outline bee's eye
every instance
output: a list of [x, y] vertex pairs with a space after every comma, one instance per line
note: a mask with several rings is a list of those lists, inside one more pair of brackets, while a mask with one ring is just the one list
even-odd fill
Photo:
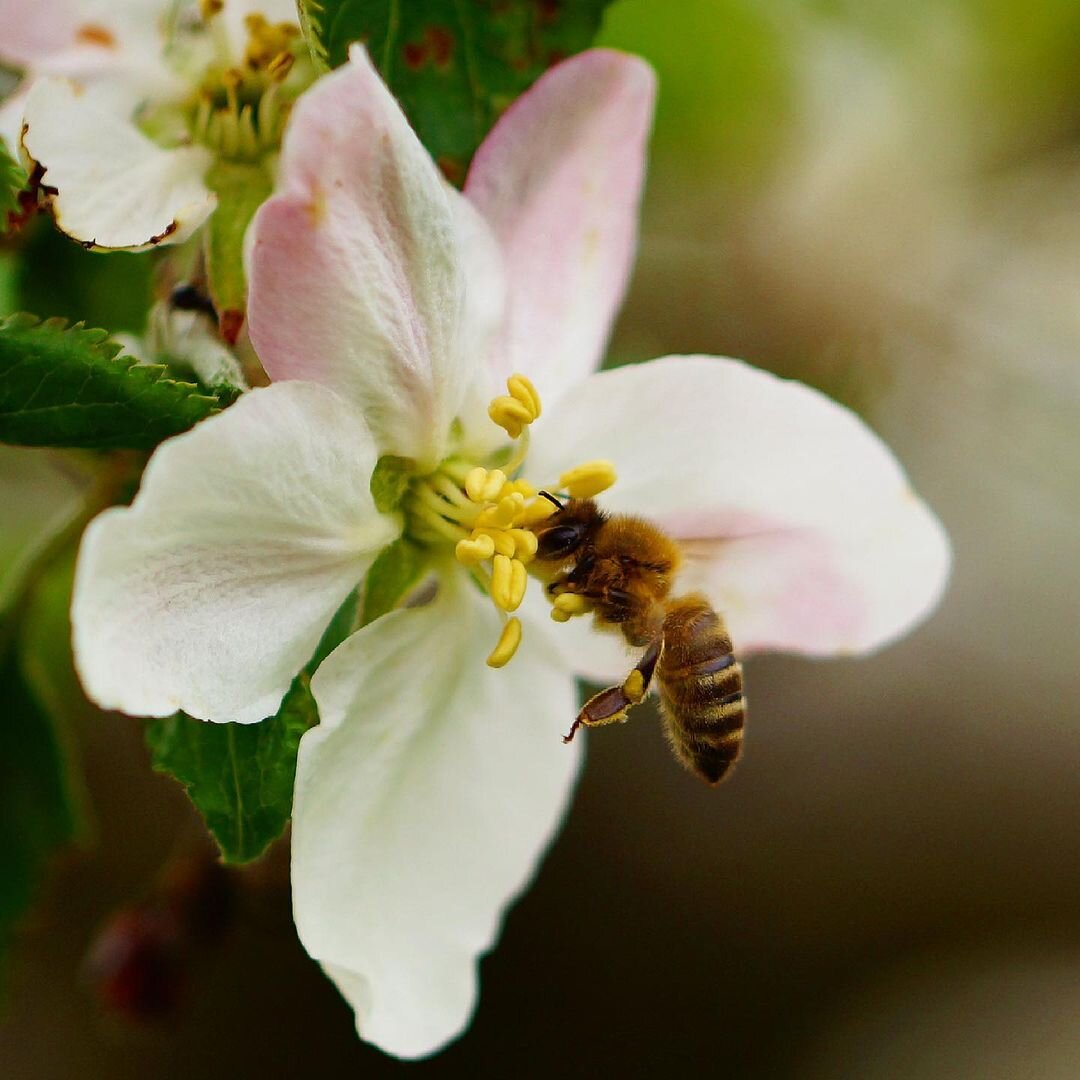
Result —
[[550, 559], [568, 556], [580, 545], [584, 530], [580, 524], [557, 526], [542, 533], [538, 538], [538, 557], [542, 559]]

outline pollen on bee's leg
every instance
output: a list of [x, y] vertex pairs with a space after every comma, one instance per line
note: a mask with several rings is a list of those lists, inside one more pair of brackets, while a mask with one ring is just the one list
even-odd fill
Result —
[[613, 486], [617, 479], [614, 464], [610, 461], [601, 459], [584, 463], [563, 473], [560, 479], [560, 487], [573, 499], [591, 498]]
[[500, 668], [506, 665], [514, 656], [520, 644], [522, 636], [522, 626], [520, 620], [515, 617], [508, 620], [504, 626], [497, 645], [487, 659], [486, 664], [493, 668]]

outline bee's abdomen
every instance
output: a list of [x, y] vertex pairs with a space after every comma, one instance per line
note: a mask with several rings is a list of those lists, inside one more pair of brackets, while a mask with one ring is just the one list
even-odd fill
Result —
[[658, 671], [660, 699], [669, 737], [677, 757], [689, 768], [711, 784], [719, 782], [738, 758], [742, 747], [745, 707], [741, 666], [733, 655], [732, 644], [722, 620], [702, 597], [694, 596], [674, 602], [669, 609], [664, 625], [664, 647]]

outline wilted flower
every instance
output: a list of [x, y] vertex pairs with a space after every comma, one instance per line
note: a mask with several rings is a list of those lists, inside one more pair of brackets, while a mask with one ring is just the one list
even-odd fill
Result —
[[12, 0], [0, 0], [0, 60], [25, 71], [24, 81], [0, 113], [0, 131], [16, 146], [20, 143], [51, 201], [58, 227], [89, 248], [136, 250], [184, 240], [212, 213], [220, 193], [236, 183], [227, 166], [259, 164], [276, 153], [291, 103], [313, 77], [291, 0], [203, 0], [199, 5], [150, 0], [68, 0], [58, 4], [27, 4]]
[[476, 959], [493, 944], [505, 906], [522, 890], [559, 822], [576, 774], [579, 749], [559, 740], [575, 711], [575, 674], [621, 678], [628, 664], [620, 644], [576, 620], [558, 626], [527, 574], [543, 484], [580, 496], [604, 489], [606, 508], [649, 516], [687, 544], [686, 586], [702, 585], [744, 648], [778, 648], [813, 654], [866, 652], [905, 631], [935, 605], [948, 570], [948, 542], [887, 449], [854, 415], [812, 390], [722, 358], [681, 356], [594, 374], [630, 270], [654, 83], [644, 62], [606, 50], [585, 53], [554, 68], [508, 110], [477, 154], [462, 197], [445, 183], [361, 49], [299, 102], [285, 139], [276, 195], [258, 211], [251, 239], [250, 335], [274, 383], [156, 451], [133, 506], [106, 512], [87, 531], [77, 577], [74, 620], [77, 659], [88, 693], [104, 706], [147, 716], [183, 710], [206, 720], [252, 722], [273, 713], [337, 608], [389, 544], [402, 539], [420, 554], [434, 588], [353, 634], [323, 663], [311, 682], [322, 723], [303, 737], [298, 765], [293, 838], [294, 914], [301, 939], [355, 1008], [361, 1035], [397, 1056], [423, 1057], [463, 1030], [476, 1000]]

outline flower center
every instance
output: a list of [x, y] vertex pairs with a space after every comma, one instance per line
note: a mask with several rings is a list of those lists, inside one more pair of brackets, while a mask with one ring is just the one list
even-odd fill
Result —
[[241, 62], [236, 64], [220, 46], [218, 60], [207, 67], [189, 121], [192, 140], [206, 146], [221, 158], [236, 161], [254, 161], [277, 148], [296, 93], [290, 93], [285, 86], [297, 62], [296, 48], [300, 42], [299, 27], [290, 23], [271, 24], [262, 14], [254, 13], [245, 17], [248, 39]]
[[290, 22], [272, 23], [261, 13], [251, 13], [244, 19], [247, 41], [239, 54], [220, 15], [229, 0], [200, 0], [198, 11], [188, 10], [174, 21], [169, 32], [167, 55], [171, 67], [193, 91], [181, 100], [144, 109], [139, 124], [149, 136], [164, 145], [200, 144], [225, 161], [254, 163], [277, 150], [293, 102], [315, 77], [297, 24]]
[[[507, 382], [508, 394], [493, 399], [488, 415], [515, 443], [506, 462], [481, 464], [451, 455], [432, 473], [414, 480], [404, 501], [407, 533], [418, 542], [430, 545], [453, 545], [455, 556], [490, 597], [503, 618], [502, 634], [486, 662], [493, 667], [503, 667], [516, 653], [523, 632], [519, 618], [509, 616], [521, 605], [528, 583], [528, 565], [537, 553], [537, 538], [531, 528], [556, 511], [558, 504], [542, 496], [526, 481], [517, 477], [526, 459], [529, 446], [529, 427], [541, 413], [541, 401], [533, 384], [522, 375], [513, 375]], [[565, 472], [551, 489], [574, 498], [592, 497], [615, 483], [614, 465], [606, 461], [593, 461]]]

